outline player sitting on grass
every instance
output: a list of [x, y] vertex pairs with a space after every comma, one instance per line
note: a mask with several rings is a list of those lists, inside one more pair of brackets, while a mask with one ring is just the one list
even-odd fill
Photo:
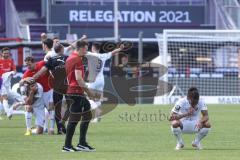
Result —
[[[194, 141], [192, 142], [192, 146], [196, 148], [197, 149], [201, 149], [200, 141], [207, 135], [209, 131], [211, 126], [209, 122], [207, 107], [203, 100], [199, 98], [199, 93], [197, 88], [196, 87], [192, 87], [188, 89], [187, 98], [183, 98], [177, 101], [173, 109], [172, 109], [170, 118], [172, 131], [177, 140], [177, 144], [175, 149], [178, 150], [183, 149], [184, 145], [181, 135], [183, 133], [187, 133], [191, 134], [196, 133], [196, 137]], [[202, 114], [202, 118], [200, 114], [200, 112]]]

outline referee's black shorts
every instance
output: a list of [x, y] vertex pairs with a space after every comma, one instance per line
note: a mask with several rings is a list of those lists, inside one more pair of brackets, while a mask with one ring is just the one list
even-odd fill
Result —
[[68, 94], [67, 97], [68, 104], [70, 105], [69, 112], [70, 112], [69, 121], [73, 122], [77, 122], [81, 120], [82, 121], [90, 121], [92, 117], [90, 102], [88, 100], [84, 95], [74, 95]]

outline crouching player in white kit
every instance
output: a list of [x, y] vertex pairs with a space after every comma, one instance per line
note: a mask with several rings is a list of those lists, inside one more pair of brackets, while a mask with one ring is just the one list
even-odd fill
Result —
[[36, 128], [35, 133], [37, 134], [41, 134], [43, 133], [44, 119], [45, 118], [44, 115], [45, 115], [44, 110], [43, 94], [43, 90], [42, 86], [38, 83], [37, 83], [31, 78], [27, 78], [23, 83], [24, 86], [26, 91], [26, 96], [25, 101], [26, 109], [25, 116], [27, 131], [25, 134], [26, 135], [31, 135], [32, 131], [31, 132], [32, 125], [31, 127], [32, 115], [33, 113], [35, 116], [35, 122]]
[[[192, 87], [188, 89], [187, 98], [183, 98], [177, 101], [173, 109], [172, 109], [170, 118], [172, 131], [177, 140], [177, 144], [175, 149], [178, 150], [183, 149], [184, 145], [181, 135], [183, 133], [193, 134], [196, 133], [196, 137], [194, 141], [192, 142], [192, 146], [196, 148], [197, 149], [202, 149], [201, 146], [200, 142], [208, 133], [211, 127], [209, 120], [208, 114], [207, 107], [203, 100], [199, 98], [199, 93], [197, 88], [196, 87]], [[201, 112], [202, 116], [200, 114]]]

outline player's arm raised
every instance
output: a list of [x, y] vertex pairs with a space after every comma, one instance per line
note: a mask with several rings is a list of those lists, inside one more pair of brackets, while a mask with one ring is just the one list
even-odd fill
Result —
[[124, 48], [124, 44], [121, 44], [120, 47], [112, 51], [111, 50], [112, 56], [119, 54], [119, 52], [123, 50]]
[[66, 51], [68, 52], [73, 49], [75, 48], [77, 41], [81, 41], [87, 39], [87, 36], [86, 35], [82, 35], [82, 37], [71, 44], [67, 47]]
[[33, 77], [36, 81], [40, 76], [45, 74], [48, 70], [48, 68], [44, 66], [40, 69], [42, 70], [40, 70], [34, 75], [33, 76]]

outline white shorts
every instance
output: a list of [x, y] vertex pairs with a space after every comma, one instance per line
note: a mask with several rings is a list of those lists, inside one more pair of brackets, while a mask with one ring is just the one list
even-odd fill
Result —
[[91, 106], [91, 110], [92, 108], [93, 110], [97, 108], [98, 108], [98, 107], [97, 103], [92, 100], [89, 100]]
[[37, 107], [33, 107], [33, 113], [35, 117], [35, 125], [38, 126], [43, 127], [44, 126], [44, 122], [45, 116], [44, 107], [43, 106], [39, 107], [41, 106]]
[[52, 89], [47, 92], [43, 92], [43, 97], [44, 105], [47, 109], [49, 107], [49, 103], [53, 103], [53, 89]]
[[96, 79], [95, 82], [89, 83], [87, 83], [88, 87], [91, 89], [98, 90], [96, 91], [101, 91], [101, 93], [104, 89], [104, 79]]
[[198, 120], [191, 120], [183, 119], [185, 120], [181, 120], [183, 127], [182, 132], [185, 133], [190, 134], [197, 133], [198, 132], [198, 128], [196, 128], [196, 126], [198, 122]]

